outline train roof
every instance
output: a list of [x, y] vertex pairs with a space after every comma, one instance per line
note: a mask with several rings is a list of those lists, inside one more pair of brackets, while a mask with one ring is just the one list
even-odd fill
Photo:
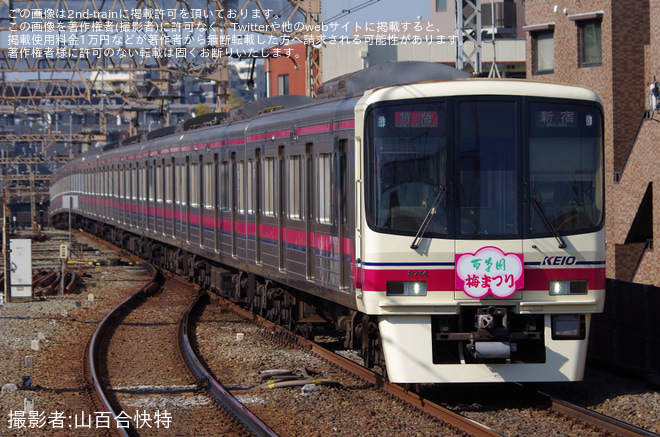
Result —
[[602, 101], [596, 93], [587, 87], [580, 86], [528, 80], [524, 79], [501, 79], [471, 78], [465, 80], [461, 79], [449, 81], [439, 81], [409, 84], [393, 87], [386, 86], [370, 90], [362, 99], [362, 104], [369, 104], [376, 101], [385, 100], [414, 99], [421, 95], [442, 97], [447, 96], [513, 96], [580, 100], [597, 102], [602, 105]]
[[319, 99], [324, 99], [336, 97], [347, 97], [361, 95], [370, 89], [416, 82], [467, 78], [471, 76], [466, 72], [440, 63], [417, 61], [404, 61], [382, 64], [341, 76], [324, 83], [318, 88], [317, 93]]

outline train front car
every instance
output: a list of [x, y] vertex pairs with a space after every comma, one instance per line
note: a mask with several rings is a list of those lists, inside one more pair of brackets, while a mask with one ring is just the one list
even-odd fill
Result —
[[602, 108], [597, 95], [583, 88], [519, 81], [459, 80], [381, 88], [364, 95], [356, 108], [356, 191], [359, 204], [354, 282], [359, 309], [370, 315], [377, 315], [389, 380], [402, 383], [535, 381], [573, 381], [582, 379], [591, 315], [603, 310], [605, 289], [605, 257]]

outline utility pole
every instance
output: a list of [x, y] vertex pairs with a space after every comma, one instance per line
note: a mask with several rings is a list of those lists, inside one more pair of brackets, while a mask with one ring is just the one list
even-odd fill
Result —
[[9, 291], [10, 289], [10, 269], [8, 229], [8, 220], [9, 216], [7, 202], [7, 189], [6, 186], [3, 190], [3, 238], [2, 243], [3, 249], [4, 271], [4, 301], [9, 303], [10, 295]]
[[477, 75], [481, 75], [482, 71], [482, 34], [481, 11], [481, 0], [456, 0], [456, 26], [457, 36], [456, 69], [464, 70], [469, 65], [472, 69], [472, 74]]

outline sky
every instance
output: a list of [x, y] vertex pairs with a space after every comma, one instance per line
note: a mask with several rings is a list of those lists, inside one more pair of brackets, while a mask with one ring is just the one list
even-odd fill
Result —
[[[428, 20], [430, 16], [431, 0], [322, 0], [322, 17], [325, 22], [334, 17], [341, 16], [333, 21], [338, 23], [340, 27], [348, 23], [351, 30], [356, 24], [383, 22], [406, 22], [415, 21], [421, 18], [421, 20]], [[351, 12], [347, 14], [341, 14], [345, 10], [350, 10]]]

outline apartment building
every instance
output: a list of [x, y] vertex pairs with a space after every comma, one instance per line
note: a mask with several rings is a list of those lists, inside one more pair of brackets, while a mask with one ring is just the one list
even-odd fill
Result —
[[604, 105], [606, 171], [607, 277], [644, 284], [660, 285], [660, 253], [653, 250], [654, 235], [660, 236], [660, 208], [654, 208], [654, 204], [660, 204], [659, 176], [660, 152], [656, 149], [660, 135], [660, 114], [651, 109], [649, 96], [651, 85], [660, 78], [660, 35], [652, 24], [660, 22], [660, 0], [636, 0], [632, 2], [609, 0], [527, 0], [525, 4], [525, 19], [527, 74], [529, 79], [582, 85], [591, 88], [600, 95]]

